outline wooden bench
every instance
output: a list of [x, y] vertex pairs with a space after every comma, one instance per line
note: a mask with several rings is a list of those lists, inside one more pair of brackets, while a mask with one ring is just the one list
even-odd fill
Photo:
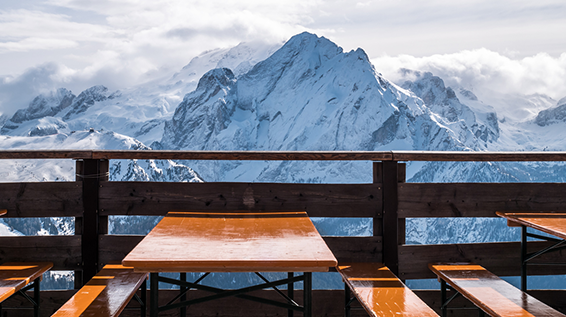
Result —
[[[551, 316], [555, 317], [566, 316], [557, 311], [517, 288], [506, 282], [479, 265], [471, 263], [437, 263], [433, 264], [429, 264], [429, 268], [437, 275], [441, 284], [441, 294], [442, 298], [441, 305], [442, 316], [446, 316], [447, 306], [454, 297], [461, 295], [470, 301], [479, 308], [481, 317], [486, 313], [492, 316], [534, 316], [538, 317]], [[450, 299], [446, 299], [446, 293], [447, 287], [446, 283], [456, 292]]]
[[[126, 267], [119, 264], [108, 264], [87, 283], [52, 316], [65, 317], [80, 316], [84, 317], [89, 316], [99, 316], [110, 317], [119, 316], [133, 297], [137, 299], [141, 306], [141, 316], [145, 316], [146, 312], [146, 281], [149, 273], [142, 273], [134, 272], [132, 268]], [[141, 299], [137, 296], [136, 292], [141, 288]]]
[[350, 293], [351, 290], [359, 302], [370, 316], [417, 316], [422, 317], [438, 315], [407, 287], [384, 265], [380, 263], [349, 263], [347, 264], [340, 264], [337, 268], [343, 279], [346, 285], [345, 289], [346, 295], [345, 315], [350, 317], [350, 312], [352, 300]]
[[[53, 264], [46, 262], [33, 263], [21, 262], [11, 262], [0, 265], [0, 303], [7, 299], [13, 295], [18, 294], [22, 295], [32, 303], [35, 317], [39, 317], [40, 293], [40, 282], [42, 278], [42, 274], [52, 268]], [[33, 288], [34, 297], [28, 296], [25, 292]], [[0, 315], [2, 315], [1, 306], [0, 307]]]

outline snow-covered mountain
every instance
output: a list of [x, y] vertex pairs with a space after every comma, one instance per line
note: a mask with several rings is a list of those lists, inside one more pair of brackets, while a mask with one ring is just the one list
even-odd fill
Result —
[[[508, 96], [492, 91], [474, 91], [469, 87], [447, 87], [443, 79], [431, 73], [402, 69], [400, 79], [392, 83], [375, 69], [362, 49], [346, 52], [326, 38], [303, 32], [284, 44], [244, 43], [232, 48], [206, 52], [194, 58], [180, 71], [168, 77], [119, 91], [110, 91], [101, 84], [76, 94], [64, 88], [39, 96], [30, 96], [30, 105], [10, 117], [0, 116], [0, 149], [107, 149], [260, 150], [368, 150], [530, 151], [565, 150], [566, 98], [556, 101], [546, 95]], [[190, 181], [351, 182], [372, 182], [371, 164], [367, 162], [184, 162], [141, 160], [112, 160], [110, 180]], [[566, 165], [557, 163], [439, 162], [410, 162], [406, 176], [413, 182], [463, 182], [566, 181]], [[414, 243], [466, 242], [518, 238], [511, 233], [496, 237], [489, 234], [496, 225], [501, 233], [505, 225], [497, 219], [479, 219], [471, 226], [453, 219], [418, 219], [407, 222], [407, 241]], [[74, 181], [74, 161], [23, 161], [3, 161], [0, 171], [3, 181]], [[21, 224], [7, 224], [14, 234], [63, 234], [73, 228], [64, 220], [55, 220], [26, 227]], [[368, 234], [368, 223], [348, 223], [316, 220], [320, 231], [337, 229], [340, 234]], [[109, 226], [119, 232], [135, 229], [139, 219], [129, 225], [123, 218]]]

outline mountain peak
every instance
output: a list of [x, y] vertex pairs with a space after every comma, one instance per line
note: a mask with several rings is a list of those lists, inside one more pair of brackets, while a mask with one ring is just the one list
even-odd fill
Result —
[[217, 68], [212, 70], [211, 70], [204, 74], [199, 81], [197, 86], [197, 90], [207, 89], [208, 87], [217, 86], [228, 86], [236, 78], [232, 71], [228, 68]]

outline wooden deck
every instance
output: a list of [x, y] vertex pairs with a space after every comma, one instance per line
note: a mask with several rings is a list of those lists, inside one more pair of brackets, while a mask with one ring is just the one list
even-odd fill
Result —
[[[169, 210], [192, 208], [202, 210], [272, 210], [289, 211], [304, 210], [312, 217], [360, 217], [373, 219], [373, 237], [323, 237], [339, 262], [383, 262], [401, 279], [435, 278], [427, 266], [432, 262], [476, 262], [499, 276], [519, 276], [520, 242], [511, 242], [429, 245], [405, 245], [405, 219], [427, 217], [497, 217], [494, 211], [566, 211], [566, 183], [405, 183], [405, 161], [566, 161], [566, 152], [511, 152], [507, 153], [435, 152], [316, 152], [144, 151], [27, 151], [0, 151], [0, 159], [75, 159], [79, 176], [75, 182], [0, 183], [0, 209], [7, 209], [6, 217], [74, 217], [77, 222], [75, 236], [0, 237], [0, 263], [23, 261], [48, 261], [54, 263], [54, 270], [76, 270], [78, 288], [107, 263], [121, 260], [144, 236], [108, 235], [108, 215], [165, 215]], [[308, 160], [373, 161], [373, 169], [367, 172], [373, 176], [373, 183], [355, 184], [208, 183], [109, 182], [104, 176], [112, 159], [249, 160]], [[315, 291], [314, 303], [325, 303], [317, 316], [342, 316], [343, 290]], [[42, 293], [42, 307], [52, 307], [51, 313], [73, 295], [72, 291]], [[566, 303], [560, 301], [561, 291], [530, 291], [534, 296], [563, 312]], [[251, 311], [239, 312], [238, 301], [228, 299], [214, 309], [226, 310], [223, 316], [254, 316]], [[440, 296], [438, 291], [416, 291], [426, 303], [437, 309]], [[566, 262], [566, 255], [561, 252], [546, 255], [540, 260]], [[566, 268], [548, 267], [546, 273], [566, 273]], [[530, 242], [529, 247], [539, 249], [548, 242]], [[277, 317], [287, 312], [269, 309]]]

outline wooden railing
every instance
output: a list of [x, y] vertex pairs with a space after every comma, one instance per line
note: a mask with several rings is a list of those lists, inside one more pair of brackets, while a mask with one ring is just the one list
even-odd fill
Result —
[[[445, 152], [265, 152], [211, 151], [41, 151], [16, 150], [0, 152], [0, 159], [75, 159], [77, 168], [76, 182], [0, 183], [0, 209], [8, 209], [7, 217], [75, 217], [76, 234], [71, 236], [0, 237], [0, 262], [13, 261], [52, 261], [56, 270], [76, 270], [76, 287], [86, 281], [108, 262], [119, 261], [141, 240], [143, 236], [108, 235], [108, 215], [163, 215], [171, 209], [278, 210], [306, 210], [311, 217], [356, 217], [373, 218], [373, 237], [324, 237], [339, 261], [383, 262], [402, 279], [417, 279], [434, 277], [427, 267], [428, 262], [447, 261], [474, 261], [498, 275], [519, 275], [519, 242], [509, 242], [431, 245], [405, 245], [405, 218], [427, 217], [495, 217], [495, 211], [545, 211], [566, 210], [566, 183], [405, 183], [405, 161], [566, 161], [566, 152], [511, 152], [507, 153]], [[373, 161], [373, 183], [352, 184], [226, 183], [184, 183], [120, 182], [108, 181], [107, 174], [111, 159], [237, 160]], [[566, 258], [560, 251], [545, 257], [566, 263]], [[566, 273], [565, 268], [549, 267], [544, 273]], [[530, 245], [545, 245], [547, 242], [534, 242]]]

